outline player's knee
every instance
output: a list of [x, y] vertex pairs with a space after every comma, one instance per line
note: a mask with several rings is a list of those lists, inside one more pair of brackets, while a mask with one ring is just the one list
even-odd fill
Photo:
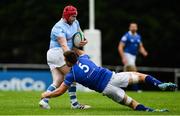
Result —
[[119, 89], [121, 90], [111, 92], [106, 94], [105, 95], [110, 98], [114, 101], [118, 103], [122, 103], [122, 102], [124, 98], [125, 93], [124, 90]]
[[60, 86], [60, 85], [63, 81], [64, 80], [64, 76], [61, 72], [57, 70], [50, 71], [52, 72], [53, 81], [53, 85], [57, 86], [56, 87]]
[[128, 96], [127, 97], [127, 98], [125, 102], [125, 105], [130, 105], [132, 102], [132, 98]]
[[123, 104], [128, 106], [131, 105], [133, 99], [130, 97], [126, 95], [125, 95], [123, 100], [122, 103]]
[[123, 100], [125, 95], [125, 91], [122, 89], [118, 87], [114, 86], [110, 84], [108, 84], [108, 85], [104, 91], [103, 90], [103, 95], [105, 95], [109, 98], [116, 102], [117, 103], [121, 103]]
[[140, 73], [136, 72], [133, 72], [130, 79], [131, 84], [135, 84], [139, 83], [144, 82], [145, 78], [147, 75], [145, 74]]
[[133, 72], [131, 78], [132, 84], [137, 84], [138, 83], [140, 79], [138, 75], [136, 75], [138, 74]]
[[145, 74], [140, 73], [136, 72], [136, 74], [138, 77], [139, 78], [139, 82], [144, 82], [145, 78], [147, 75]]
[[121, 90], [116, 91], [116, 95], [114, 96], [114, 100], [118, 103], [122, 103], [124, 99], [125, 95], [125, 94], [124, 90], [120, 89]]

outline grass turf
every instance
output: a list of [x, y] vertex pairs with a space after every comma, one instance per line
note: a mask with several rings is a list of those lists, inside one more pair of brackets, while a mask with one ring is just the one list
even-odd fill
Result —
[[53, 98], [50, 102], [51, 108], [50, 110], [44, 110], [39, 108], [38, 103], [40, 99], [40, 92], [14, 92], [10, 91], [6, 92], [0, 91], [0, 115], [180, 115], [180, 92], [144, 92], [140, 93], [132, 92], [127, 92], [128, 95], [147, 106], [154, 108], [166, 108], [170, 110], [170, 112], [165, 112], [161, 113], [153, 112], [155, 113], [146, 112], [134, 111], [127, 107], [118, 104], [109, 99], [110, 98], [105, 97], [98, 93], [93, 92], [87, 93], [79, 92], [77, 93], [78, 99], [81, 103], [83, 103], [88, 104], [92, 106], [92, 108], [87, 110], [74, 110], [70, 109], [69, 97], [68, 97], [67, 93], [62, 96], [57, 98]]

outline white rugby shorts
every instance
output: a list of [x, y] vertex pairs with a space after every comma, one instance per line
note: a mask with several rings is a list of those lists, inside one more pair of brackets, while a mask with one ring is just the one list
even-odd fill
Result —
[[132, 73], [134, 72], [121, 72], [119, 73], [113, 73], [112, 77], [111, 79], [102, 93], [108, 97], [112, 99], [116, 102], [120, 103], [124, 98], [125, 92], [121, 87], [127, 87], [129, 82], [130, 77], [131, 78], [134, 78], [134, 76], [137, 76]]
[[63, 57], [63, 52], [62, 48], [52, 48], [48, 50], [47, 53], [47, 62], [51, 70], [58, 67], [63, 67], [61, 66], [65, 65], [64, 56]]
[[136, 56], [133, 55], [129, 53], [124, 53], [124, 55], [127, 60], [127, 64], [125, 65], [130, 65], [135, 66]]

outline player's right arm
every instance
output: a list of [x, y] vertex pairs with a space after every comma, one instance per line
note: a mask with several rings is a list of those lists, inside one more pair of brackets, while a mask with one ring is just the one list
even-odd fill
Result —
[[54, 36], [55, 35], [57, 41], [60, 45], [62, 48], [64, 52], [68, 50], [70, 50], [68, 46], [67, 45], [66, 33], [63, 28], [59, 27], [55, 27], [55, 29], [54, 27], [52, 32]]
[[61, 46], [63, 50], [63, 52], [70, 50], [68, 46], [67, 47], [67, 42], [66, 38], [62, 37], [57, 37], [57, 40], [58, 42]]
[[67, 86], [64, 82], [59, 86], [61, 87], [59, 87], [55, 90], [51, 92], [46, 92], [42, 93], [41, 98], [43, 99], [44, 98], [48, 98], [57, 97], [65, 93], [69, 87], [70, 86]]
[[125, 41], [128, 39], [124, 36], [123, 36], [119, 44], [118, 49], [120, 56], [122, 60], [122, 63], [125, 65], [127, 62], [126, 57], [125, 59], [124, 53]]

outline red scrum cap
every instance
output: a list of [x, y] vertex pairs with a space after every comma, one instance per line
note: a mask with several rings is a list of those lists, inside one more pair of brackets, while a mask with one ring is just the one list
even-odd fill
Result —
[[63, 11], [63, 16], [62, 14], [63, 18], [66, 18], [64, 19], [68, 20], [70, 16], [75, 15], [79, 14], [78, 13], [77, 10], [74, 6], [70, 5], [69, 5], [65, 7]]

